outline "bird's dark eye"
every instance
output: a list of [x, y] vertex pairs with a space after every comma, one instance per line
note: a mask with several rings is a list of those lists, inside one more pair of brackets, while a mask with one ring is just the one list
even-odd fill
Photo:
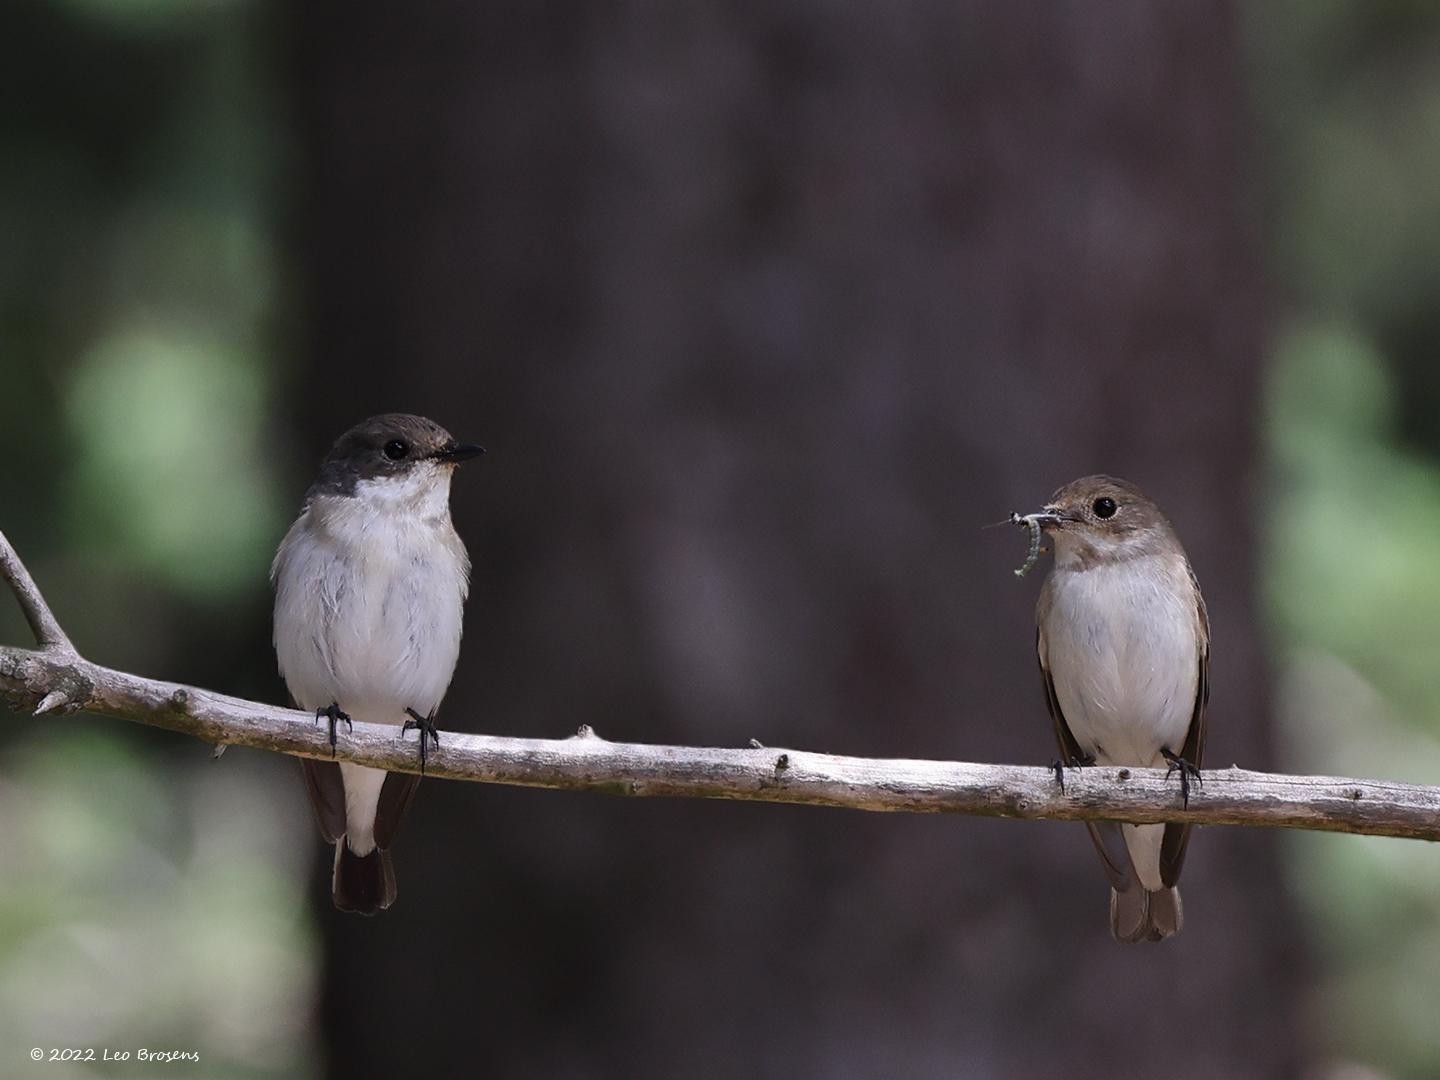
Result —
[[394, 439], [387, 442], [383, 448], [384, 456], [393, 461], [403, 460], [410, 452], [410, 445], [401, 439]]
[[1102, 497], [1095, 500], [1092, 506], [1093, 511], [1098, 518], [1107, 519], [1113, 516], [1117, 510], [1117, 504], [1112, 498], [1106, 497]]

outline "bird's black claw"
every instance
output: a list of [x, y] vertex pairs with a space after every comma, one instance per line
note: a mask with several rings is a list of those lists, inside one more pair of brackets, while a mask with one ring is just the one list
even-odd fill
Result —
[[413, 728], [419, 731], [419, 752], [422, 776], [424, 774], [428, 752], [427, 744], [432, 743], [438, 750], [439, 743], [438, 732], [433, 719], [433, 713], [428, 716], [423, 716], [412, 708], [407, 707], [405, 711], [411, 718], [405, 722], [402, 728], [402, 735]]
[[1050, 766], [1054, 773], [1062, 794], [1065, 792], [1064, 771], [1067, 767], [1073, 768], [1088, 767], [1094, 765], [1096, 760], [1094, 756], [1088, 754], [1083, 757], [1071, 761], [1067, 764], [1063, 759], [1058, 758], [1053, 761]]
[[316, 709], [316, 720], [317, 724], [322, 718], [328, 719], [328, 734], [333, 757], [336, 749], [338, 723], [343, 721], [347, 726], [347, 731], [353, 732], [353, 724], [350, 716], [341, 710], [337, 702], [332, 702], [329, 706]]
[[1180, 776], [1182, 799], [1182, 805], [1188, 810], [1188, 801], [1190, 789], [1190, 780], [1194, 780], [1197, 787], [1203, 788], [1203, 780], [1200, 769], [1195, 765], [1184, 758], [1175, 754], [1167, 748], [1162, 748], [1161, 752], [1162, 756], [1168, 763], [1167, 774], [1167, 781], [1171, 774], [1178, 772]]

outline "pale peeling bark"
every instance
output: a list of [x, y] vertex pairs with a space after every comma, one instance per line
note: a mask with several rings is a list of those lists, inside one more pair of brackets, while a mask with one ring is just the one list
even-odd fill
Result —
[[[608, 794], [746, 800], [892, 812], [949, 813], [1022, 819], [1116, 821], [1134, 823], [1186, 821], [1202, 825], [1269, 826], [1432, 840], [1440, 839], [1440, 787], [1343, 778], [1260, 773], [1236, 768], [1205, 770], [1203, 786], [1192, 789], [1189, 807], [1182, 807], [1178, 781], [1159, 770], [1095, 767], [1066, 769], [1063, 791], [1052, 769], [926, 760], [856, 758], [777, 748], [692, 748], [606, 741], [584, 725], [567, 739], [522, 739], [443, 732], [426, 763], [425, 776], [553, 789], [585, 789]], [[34, 650], [0, 646], [0, 692], [14, 708], [39, 713], [82, 710], [188, 734], [214, 744], [243, 746], [307, 757], [330, 758], [401, 772], [421, 771], [414, 733], [399, 739], [394, 728], [361, 723], [341, 729], [333, 751], [325, 727], [306, 713], [100, 667], [76, 654], [15, 552], [0, 533], [0, 573], [15, 592], [41, 646]]]

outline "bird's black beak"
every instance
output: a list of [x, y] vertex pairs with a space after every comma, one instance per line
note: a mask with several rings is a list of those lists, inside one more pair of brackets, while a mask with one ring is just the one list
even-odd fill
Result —
[[485, 448], [479, 445], [464, 443], [457, 443], [452, 441], [434, 453], [433, 457], [437, 460], [448, 463], [457, 464], [485, 453]]

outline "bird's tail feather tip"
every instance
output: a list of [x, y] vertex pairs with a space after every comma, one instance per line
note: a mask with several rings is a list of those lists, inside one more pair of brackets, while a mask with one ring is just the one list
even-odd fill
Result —
[[1157, 942], [1177, 934], [1183, 924], [1183, 909], [1178, 888], [1171, 887], [1153, 891], [1146, 890], [1137, 883], [1122, 893], [1112, 888], [1111, 899], [1111, 922], [1112, 936], [1121, 943]]
[[353, 853], [342, 837], [337, 844], [332, 886], [334, 904], [338, 910], [367, 915], [372, 915], [387, 908], [394, 902], [397, 890], [391, 859], [388, 851], [378, 848], [363, 856]]

